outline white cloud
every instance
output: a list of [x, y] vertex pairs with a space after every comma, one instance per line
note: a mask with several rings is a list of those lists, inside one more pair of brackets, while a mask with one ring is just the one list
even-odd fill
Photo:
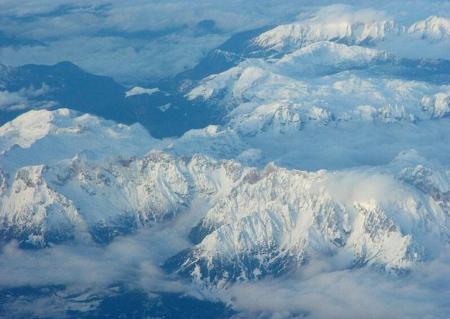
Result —
[[[18, 1], [6, 0], [0, 4], [0, 20], [3, 25], [2, 31], [9, 35], [38, 41], [43, 45], [8, 46], [0, 48], [0, 60], [6, 64], [17, 65], [29, 63], [54, 63], [64, 60], [69, 60], [78, 64], [89, 71], [113, 76], [121, 82], [140, 82], [173, 75], [193, 65], [209, 50], [217, 46], [233, 33], [266, 25], [281, 24], [295, 19], [299, 14], [306, 14], [316, 7], [335, 2], [327, 0], [313, 2], [306, 0], [272, 0], [254, 1], [234, 0], [228, 1], [208, 0], [190, 1], [180, 0], [160, 1], [156, 0], [146, 1], [142, 0], [114, 2], [103, 0], [90, 1], [78, 0], [37, 1], [33, 0]], [[377, 9], [394, 12], [403, 20], [418, 16], [423, 18], [433, 14], [445, 14], [450, 12], [450, 5], [444, 1], [426, 2], [419, 0], [406, 4], [400, 1], [394, 2], [385, 0], [377, 4]], [[220, 34], [197, 33], [196, 24], [203, 20], [213, 20]], [[373, 2], [367, 1], [346, 0], [342, 2], [359, 6], [373, 6]]]
[[27, 107], [27, 99], [23, 96], [19, 94], [16, 92], [0, 91], [0, 110], [18, 110], [23, 109]]
[[223, 300], [232, 300], [237, 310], [244, 311], [250, 317], [275, 318], [292, 318], [300, 314], [308, 314], [307, 318], [315, 319], [326, 318], [346, 319], [361, 318], [446, 318], [450, 310], [448, 299], [450, 295], [450, 272], [448, 267], [450, 260], [450, 248], [447, 249], [438, 260], [421, 265], [410, 274], [403, 277], [397, 277], [375, 272], [366, 268], [350, 270], [341, 270], [334, 264], [311, 264], [298, 275], [284, 279], [267, 279], [256, 283], [242, 284], [236, 284], [223, 294]]
[[181, 284], [173, 281], [170, 277], [163, 273], [159, 267], [167, 258], [190, 246], [187, 237], [189, 231], [197, 223], [199, 218], [207, 208], [202, 200], [194, 200], [190, 209], [182, 213], [174, 220], [159, 224], [147, 229], [142, 229], [133, 235], [116, 238], [113, 242], [106, 246], [83, 244], [76, 244], [58, 245], [44, 249], [36, 250], [25, 250], [18, 248], [17, 242], [13, 241], [0, 246], [0, 287], [62, 285], [88, 287], [105, 287], [110, 284], [125, 281], [129, 284], [139, 285], [142, 289], [161, 291], [178, 291], [187, 289]]
[[[168, 257], [189, 246], [185, 236], [206, 208], [205, 203], [197, 201], [190, 211], [180, 215], [176, 220], [165, 225], [143, 230], [132, 236], [120, 237], [107, 246], [62, 245], [40, 250], [20, 250], [14, 242], [2, 246], [0, 257], [0, 287], [5, 287], [65, 285], [65, 291], [28, 300], [17, 299], [12, 303], [2, 304], [4, 308], [14, 312], [59, 317], [66, 309], [94, 306], [88, 296], [107, 294], [111, 286], [121, 282], [148, 292], [178, 292], [206, 296], [228, 303], [245, 318], [297, 318], [306, 313], [310, 319], [333, 318], [339, 319], [368, 318], [445, 318], [450, 311], [448, 300], [450, 296], [450, 246], [443, 250], [440, 257], [431, 262], [420, 264], [410, 273], [403, 276], [381, 273], [369, 268], [349, 269], [350, 256], [340, 255], [308, 263], [296, 273], [279, 278], [268, 278], [249, 283], [236, 283], [221, 291], [205, 290], [182, 282], [162, 271], [158, 266]], [[73, 302], [64, 296], [86, 294], [84, 302]]]
[[209, 48], [219, 45], [225, 38], [220, 35], [210, 35], [202, 37], [185, 37], [178, 35], [170, 35], [161, 39], [144, 41], [140, 40], [131, 40], [115, 37], [74, 37], [52, 42], [47, 46], [33, 46], [11, 47], [0, 49], [0, 60], [9, 65], [18, 65], [30, 63], [47, 64], [53, 64], [62, 61], [70, 61], [93, 73], [112, 76], [121, 83], [136, 83], [150, 79], [156, 79], [176, 74], [194, 65], [196, 61], [206, 53]]
[[22, 110], [27, 108], [32, 109], [30, 108], [49, 107], [53, 104], [49, 101], [31, 101], [28, 99], [40, 96], [48, 92], [49, 88], [45, 83], [40, 88], [36, 89], [32, 87], [24, 88], [18, 91], [14, 92], [4, 91], [0, 91], [0, 111], [13, 111]]
[[[51, 1], [13, 0], [4, 0], [0, 5], [0, 21], [8, 22], [5, 31], [17, 36], [30, 37], [47, 45], [0, 47], [0, 61], [14, 65], [29, 63], [54, 63], [64, 60], [70, 60], [95, 73], [110, 75], [122, 82], [137, 82], [173, 75], [191, 66], [210, 49], [218, 45], [234, 32], [263, 25], [288, 21], [298, 16], [307, 1], [253, 1], [233, 0], [225, 2], [206, 0], [191, 2], [185, 0], [120, 2], [59, 0]], [[409, 274], [400, 277], [379, 273], [369, 268], [348, 270], [348, 256], [337, 256], [326, 261], [311, 263], [296, 274], [276, 279], [269, 278], [253, 283], [238, 283], [221, 292], [212, 292], [250, 317], [284, 318], [309, 314], [309, 318], [446, 318], [450, 312], [450, 247], [437, 260], [419, 265]], [[167, 258], [189, 246], [185, 235], [195, 223], [196, 218], [186, 214], [169, 226], [144, 230], [132, 236], [118, 238], [109, 246], [61, 245], [41, 250], [28, 251], [19, 249], [14, 241], [6, 244], [0, 250], [0, 287], [67, 285], [69, 290], [105, 289], [109, 284], [124, 281], [149, 291], [192, 292], [193, 287], [186, 285], [161, 271], [159, 265]], [[322, 136], [315, 131], [304, 132], [301, 138], [289, 143], [281, 152], [286, 153], [284, 149], [295, 149], [291, 156], [284, 154], [287, 162], [301, 163], [308, 168], [346, 166], [365, 164], [379, 164], [391, 159], [400, 147], [416, 145], [427, 154], [448, 163], [447, 135], [441, 134], [450, 125], [446, 119], [419, 129], [411, 123], [408, 129], [393, 127], [392, 132], [401, 129], [403, 134], [395, 141], [385, 135], [371, 139], [379, 142], [362, 149], [354, 138], [355, 127], [350, 127], [338, 135], [330, 134], [330, 127], [321, 131]], [[394, 189], [393, 180], [383, 176], [355, 185], [355, 178], [344, 179], [337, 176], [333, 186], [347, 200], [360, 200], [356, 195], [366, 198], [403, 197], [397, 190], [384, 195], [381, 189]], [[424, 6], [426, 2], [417, 0], [405, 3], [385, 1], [383, 5], [386, 12], [395, 12], [404, 21], [438, 11], [443, 14], [449, 13], [450, 4], [437, 1]], [[37, 89], [31, 88], [12, 93], [7, 91], [0, 91], [0, 110], [17, 110], [31, 106], [27, 99], [43, 94], [48, 88], [44, 87]], [[62, 307], [68, 306], [59, 299], [37, 299], [31, 311], [57, 315]], [[250, 152], [243, 153], [240, 158], [256, 161], [266, 153], [263, 147], [274, 149], [278, 141], [264, 139]], [[196, 34], [195, 24], [204, 19], [212, 19], [222, 32], [217, 34]], [[361, 133], [369, 140], [380, 132], [367, 125]], [[176, 29], [185, 25], [185, 29], [153, 37], [154, 32]], [[356, 194], [346, 191], [352, 187], [361, 190]], [[418, 11], [411, 15], [406, 10]], [[340, 139], [340, 148], [334, 144]], [[94, 6], [108, 5], [102, 9]], [[150, 93], [144, 89], [138, 92]]]

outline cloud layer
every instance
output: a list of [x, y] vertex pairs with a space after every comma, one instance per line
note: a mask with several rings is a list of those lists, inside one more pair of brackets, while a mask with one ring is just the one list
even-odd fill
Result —
[[[43, 1], [29, 0], [19, 2], [10, 0], [4, 0], [0, 5], [0, 20], [2, 27], [0, 34], [0, 61], [5, 64], [18, 65], [29, 63], [53, 64], [65, 60], [69, 60], [95, 73], [110, 75], [123, 83], [141, 83], [173, 75], [193, 66], [207, 51], [217, 46], [234, 33], [266, 25], [278, 24], [294, 20], [299, 15], [306, 15], [313, 7], [333, 2], [328, 0], [317, 1], [312, 5], [311, 1], [303, 0], [290, 1], [286, 0], [278, 1], [271, 0], [255, 1], [234, 0], [230, 1], [202, 0], [193, 2], [184, 0], [116, 2], [105, 0], [88, 1], [72, 0]], [[448, 12], [450, 5], [440, 1], [426, 2], [415, 0], [407, 4], [385, 1], [376, 5], [387, 10], [404, 13], [406, 9], [417, 14], [400, 14], [400, 19], [413, 16], [425, 17], [431, 14]], [[371, 4], [368, 2], [348, 0], [342, 2], [359, 5]]]
[[317, 263], [311, 264], [299, 274], [284, 280], [272, 279], [260, 281], [256, 283], [238, 284], [234, 286], [224, 294], [223, 299], [233, 301], [236, 308], [250, 317], [273, 318], [294, 318], [306, 314], [310, 319], [335, 318], [446, 318], [450, 312], [450, 283], [449, 279], [450, 246], [438, 260], [418, 266], [413, 273], [405, 277], [398, 277], [378, 273], [365, 268], [350, 270], [339, 269], [340, 260], [330, 260], [326, 263]]

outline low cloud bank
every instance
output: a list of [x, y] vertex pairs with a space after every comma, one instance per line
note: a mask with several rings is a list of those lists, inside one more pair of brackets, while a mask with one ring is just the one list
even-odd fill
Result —
[[416, 269], [409, 274], [401, 277], [380, 273], [366, 268], [350, 270], [346, 269], [335, 269], [336, 264], [310, 264], [301, 273], [283, 280], [275, 279], [268, 279], [254, 283], [236, 284], [223, 294], [221, 298], [232, 302], [237, 310], [241, 312], [241, 317], [268, 318], [293, 318], [305, 316], [312, 319], [333, 318], [437, 318], [447, 318], [450, 313], [450, 245], [437, 260], [419, 265]]

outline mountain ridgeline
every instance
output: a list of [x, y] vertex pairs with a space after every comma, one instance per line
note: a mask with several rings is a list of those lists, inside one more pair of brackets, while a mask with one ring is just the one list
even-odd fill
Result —
[[[91, 74], [68, 61], [52, 65], [0, 66], [0, 267], [8, 276], [0, 276], [0, 317], [14, 309], [22, 317], [43, 317], [37, 311], [54, 303], [55, 317], [104, 318], [118, 317], [205, 318], [329, 318], [338, 307], [345, 308], [336, 318], [447, 318], [450, 312], [448, 275], [450, 226], [450, 64], [450, 18], [436, 16], [397, 20], [381, 11], [336, 5], [298, 16], [294, 22], [237, 33], [202, 58], [193, 68], [161, 81], [127, 87], [108, 77]], [[198, 27], [219, 32], [214, 21], [206, 20]], [[21, 304], [36, 303], [36, 310]], [[423, 310], [437, 316], [421, 316]]]

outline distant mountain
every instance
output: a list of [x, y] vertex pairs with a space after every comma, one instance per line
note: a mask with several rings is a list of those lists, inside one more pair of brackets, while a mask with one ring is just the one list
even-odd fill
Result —
[[151, 134], [157, 137], [163, 137], [179, 135], [192, 128], [200, 128], [212, 123], [220, 123], [220, 118], [212, 109], [191, 103], [175, 90], [166, 84], [161, 90], [152, 94], [143, 94], [127, 95], [128, 89], [108, 77], [94, 75], [86, 72], [70, 62], [64, 62], [54, 65], [28, 65], [17, 67], [10, 67], [2, 66], [0, 73], [0, 92], [7, 96], [6, 105], [0, 106], [0, 125], [31, 109], [39, 109], [43, 108], [51, 110], [62, 107], [67, 107], [84, 113], [88, 113], [121, 123], [128, 124], [139, 122], [147, 128]]
[[[85, 113], [89, 113], [101, 116], [105, 118], [127, 123], [131, 123], [134, 119], [133, 114], [124, 108], [123, 101], [125, 92], [125, 88], [118, 84], [110, 78], [106, 77], [93, 75], [84, 71], [75, 65], [69, 62], [62, 62], [52, 66], [38, 65], [29, 65], [13, 68], [7, 68], [5, 72], [1, 75], [0, 80], [3, 89], [9, 92], [18, 92], [27, 90], [43, 90], [41, 94], [31, 94], [30, 98], [32, 102], [39, 101], [52, 101], [57, 104], [51, 108], [63, 106], [78, 110]], [[2, 110], [0, 118], [3, 123], [7, 120], [23, 111], [21, 110], [14, 111], [10, 113]]]
[[[55, 65], [26, 65], [18, 67], [0, 67], [0, 93], [6, 95], [0, 107], [0, 124], [10, 120], [27, 110], [41, 108], [52, 109], [66, 107], [126, 124], [140, 122], [156, 137], [179, 136], [191, 129], [203, 128], [212, 124], [223, 124], [228, 113], [221, 108], [192, 98], [192, 93], [187, 100], [186, 95], [211, 75], [229, 72], [240, 64], [277, 60], [278, 73], [300, 77], [341, 72], [347, 70], [365, 70], [371, 75], [380, 75], [447, 85], [450, 81], [450, 60], [414, 59], [383, 55], [384, 50], [379, 50], [372, 60], [365, 60], [361, 51], [370, 52], [378, 47], [389, 50], [389, 44], [396, 39], [432, 43], [448, 41], [448, 19], [441, 17], [432, 17], [409, 26], [400, 25], [393, 20], [380, 14], [370, 18], [364, 18], [364, 12], [353, 12], [347, 6], [337, 7], [344, 14], [340, 15], [333, 11], [332, 17], [327, 20], [329, 13], [321, 10], [315, 17], [290, 24], [273, 27], [269, 26], [236, 34], [220, 46], [207, 54], [193, 69], [183, 72], [172, 79], [168, 79], [152, 84], [153, 94], [126, 94], [129, 90], [108, 77], [93, 75], [68, 62], [62, 62]], [[259, 67], [268, 68], [260, 63]], [[322, 18], [329, 22], [322, 23]], [[339, 23], [339, 29], [334, 28]]]
[[245, 59], [251, 57], [257, 57], [266, 56], [268, 53], [259, 50], [258, 46], [253, 42], [255, 37], [266, 31], [271, 29], [270, 25], [262, 28], [240, 32], [232, 36], [220, 46], [212, 50], [203, 58], [199, 62], [195, 67], [190, 70], [183, 72], [176, 76], [177, 83], [178, 82], [194, 80], [198, 80], [212, 74], [220, 73], [236, 65]]

